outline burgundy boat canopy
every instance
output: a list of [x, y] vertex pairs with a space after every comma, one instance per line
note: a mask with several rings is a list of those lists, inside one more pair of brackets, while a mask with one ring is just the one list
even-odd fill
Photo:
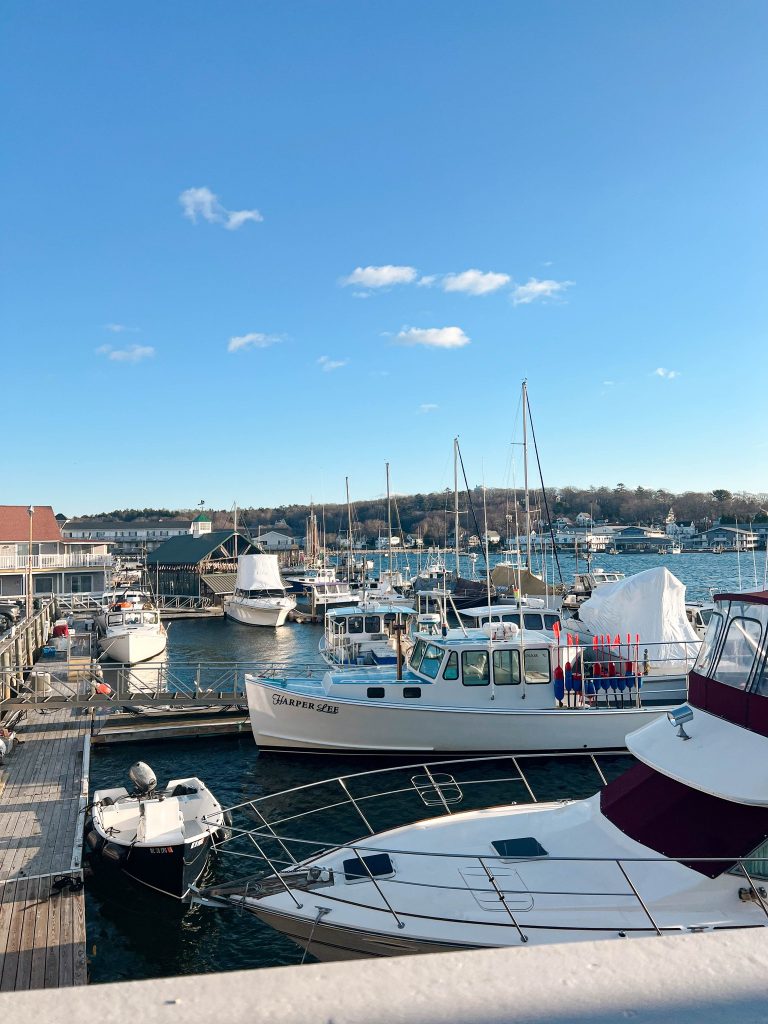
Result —
[[691, 788], [666, 776], [643, 764], [639, 764], [601, 790], [601, 813], [626, 835], [664, 857], [679, 860], [688, 867], [713, 879], [732, 867], [740, 859], [747, 859], [768, 836], [768, 807], [749, 806], [728, 801]]
[[760, 604], [764, 605], [768, 604], [768, 591], [758, 591], [747, 593], [730, 593], [716, 594], [713, 598], [714, 602], [735, 601], [741, 602], [747, 604]]

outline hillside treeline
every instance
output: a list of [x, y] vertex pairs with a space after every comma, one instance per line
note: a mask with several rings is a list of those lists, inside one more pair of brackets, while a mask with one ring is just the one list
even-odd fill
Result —
[[[702, 492], [687, 491], [677, 494], [666, 490], [640, 487], [630, 489], [620, 483], [613, 487], [547, 489], [546, 498], [552, 520], [562, 518], [574, 521], [581, 512], [590, 514], [594, 521], [648, 526], [662, 525], [671, 508], [678, 522], [693, 522], [701, 530], [715, 522], [745, 524], [768, 521], [768, 494], [733, 493], [725, 489]], [[395, 496], [392, 501], [393, 532], [422, 538], [426, 544], [446, 544], [453, 535], [453, 492], [447, 491]], [[303, 537], [310, 506], [296, 505], [238, 509], [239, 524], [256, 533], [258, 529], [284, 521], [294, 537]], [[515, 533], [515, 523], [523, 530], [523, 498], [506, 489], [489, 488], [485, 495], [489, 530], [497, 531], [502, 538]], [[385, 499], [356, 501], [353, 510], [353, 531], [356, 539], [371, 543], [387, 532]], [[482, 487], [460, 494], [461, 530], [466, 535], [484, 532]], [[329, 543], [347, 533], [347, 507], [341, 504], [329, 504], [314, 507]], [[139, 510], [115, 510], [104, 515], [129, 521], [137, 517], [194, 516], [200, 510], [143, 509]], [[539, 531], [547, 521], [541, 491], [532, 494], [532, 523]], [[209, 510], [215, 529], [232, 526], [232, 510]]]

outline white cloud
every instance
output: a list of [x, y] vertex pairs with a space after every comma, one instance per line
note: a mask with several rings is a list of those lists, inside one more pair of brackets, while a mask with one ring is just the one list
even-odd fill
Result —
[[434, 411], [439, 408], [438, 404], [432, 403], [422, 403], [419, 407], [419, 411], [422, 413], [429, 413]]
[[615, 381], [611, 380], [606, 380], [602, 381], [603, 386], [607, 387], [611, 387], [615, 386]]
[[441, 328], [411, 328], [405, 327], [397, 334], [396, 341], [401, 344], [408, 345], [421, 345], [432, 347], [448, 349], [459, 348], [469, 344], [470, 340], [461, 328], [453, 326]]
[[531, 276], [526, 284], [515, 286], [512, 295], [512, 300], [515, 305], [522, 304], [529, 304], [535, 301], [558, 297], [564, 290], [574, 284], [570, 281], [540, 280]]
[[236, 230], [248, 221], [260, 222], [264, 220], [262, 215], [257, 209], [233, 211], [226, 209], [221, 203], [216, 195], [207, 187], [185, 189], [179, 196], [179, 201], [182, 206], [184, 215], [194, 223], [200, 218], [210, 223], [220, 224], [228, 230]]
[[371, 289], [384, 288], [399, 284], [408, 284], [413, 282], [419, 274], [415, 268], [407, 266], [400, 266], [386, 265], [375, 267], [376, 266], [358, 267], [348, 276], [339, 280], [342, 286], [356, 285]]
[[138, 333], [141, 329], [117, 323], [110, 323], [103, 325], [105, 330], [115, 334], [124, 333]]
[[253, 332], [240, 336], [232, 337], [229, 341], [227, 347], [227, 351], [231, 353], [247, 349], [257, 348], [262, 349], [281, 342], [282, 340], [279, 336], [266, 334], [258, 332]]
[[434, 274], [430, 275], [424, 275], [419, 278], [417, 282], [417, 286], [422, 287], [429, 287], [435, 284], [439, 280], [439, 275]]
[[348, 359], [338, 360], [334, 360], [324, 355], [319, 358], [317, 362], [321, 367], [324, 372], [331, 372], [348, 365], [349, 361]]
[[471, 269], [463, 272], [448, 274], [442, 279], [441, 286], [445, 292], [461, 292], [472, 295], [481, 295], [488, 294], [506, 286], [510, 281], [509, 275], [503, 273], [485, 272], [475, 269]]
[[653, 374], [659, 377], [670, 380], [675, 379], [681, 375], [678, 371], [669, 369], [662, 367], [658, 367], [653, 372]]
[[103, 345], [96, 349], [97, 354], [103, 355], [112, 361], [136, 363], [148, 358], [154, 357], [155, 349], [150, 346], [134, 345], [124, 349], [114, 349], [108, 345]]

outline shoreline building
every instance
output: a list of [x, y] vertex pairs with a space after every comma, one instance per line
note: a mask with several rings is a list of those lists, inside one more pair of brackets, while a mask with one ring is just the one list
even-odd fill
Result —
[[[106, 541], [77, 539], [64, 536], [51, 506], [0, 505], [0, 597], [26, 597], [31, 577], [31, 592], [33, 596], [76, 593], [103, 593], [113, 562]], [[30, 557], [30, 533], [31, 537], [31, 561]]]

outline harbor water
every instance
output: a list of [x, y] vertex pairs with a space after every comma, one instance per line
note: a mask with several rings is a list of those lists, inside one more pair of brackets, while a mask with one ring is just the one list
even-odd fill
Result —
[[[185, 906], [132, 883], [121, 875], [96, 869], [85, 885], [90, 980], [94, 983], [300, 963], [303, 954], [296, 946], [251, 916], [231, 909], [219, 910]], [[170, 778], [199, 775], [224, 807], [320, 779], [381, 767], [378, 763], [362, 758], [337, 759], [315, 756], [260, 755], [248, 730], [241, 737], [178, 742], [125, 744], [95, 748], [91, 760], [91, 789], [127, 784], [127, 769], [135, 760], [146, 760], [153, 768], [162, 786]], [[289, 624], [276, 631], [245, 626], [225, 619], [174, 621], [169, 628], [169, 661], [276, 661], [320, 665], [317, 649], [322, 627], [309, 624]], [[713, 591], [764, 588], [766, 552], [749, 553], [595, 556], [592, 566], [628, 574], [664, 564], [687, 586], [687, 600], [707, 601]], [[586, 796], [596, 788], [597, 780], [593, 769], [560, 759], [537, 763], [535, 788], [540, 799]], [[211, 861], [206, 880], [235, 878], [249, 873], [248, 866], [223, 856]], [[564, 579], [572, 579], [575, 563], [572, 555], [559, 555]], [[620, 758], [609, 766], [612, 774], [622, 770], [628, 759]]]

